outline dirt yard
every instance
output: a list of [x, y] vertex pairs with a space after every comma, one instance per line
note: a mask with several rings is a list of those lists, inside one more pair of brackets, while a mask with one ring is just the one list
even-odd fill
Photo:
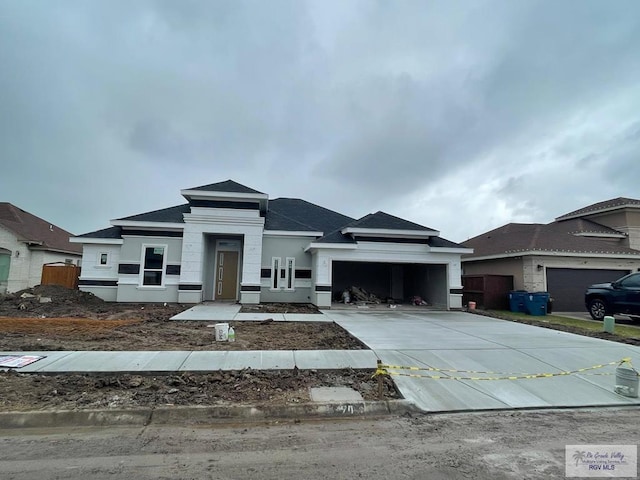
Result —
[[[301, 322], [276, 322], [268, 319], [261, 322], [229, 322], [236, 332], [236, 342], [215, 342], [213, 322], [169, 321], [170, 317], [185, 310], [189, 306], [169, 304], [122, 304], [108, 303], [90, 294], [60, 287], [40, 286], [0, 298], [0, 351], [105, 350], [109, 351], [142, 350], [335, 350], [362, 349], [368, 348], [335, 323]], [[373, 370], [346, 370], [337, 371], [243, 371], [157, 376], [125, 375], [40, 375], [20, 374], [18, 370], [0, 373], [3, 394], [0, 400], [0, 410], [120, 408], [166, 404], [177, 405], [209, 405], [219, 403], [283, 404], [309, 401], [309, 388], [324, 386], [348, 386], [360, 392], [364, 399], [377, 399], [377, 380], [372, 378]], [[243, 311], [270, 313], [318, 313], [312, 305], [267, 304], [253, 307], [243, 307]], [[385, 379], [384, 398], [400, 398], [392, 382]]]

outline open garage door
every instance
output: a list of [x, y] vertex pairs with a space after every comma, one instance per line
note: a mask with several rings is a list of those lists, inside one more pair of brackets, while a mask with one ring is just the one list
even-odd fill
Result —
[[332, 261], [332, 301], [340, 301], [343, 291], [353, 286], [357, 286], [375, 295], [383, 301], [390, 298], [399, 303], [407, 303], [413, 296], [420, 296], [431, 305], [448, 308], [448, 286], [446, 265], [385, 263], [381, 262], [362, 262]]
[[547, 268], [546, 272], [547, 276], [547, 289], [554, 301], [553, 306], [554, 311], [581, 311], [585, 310], [584, 299], [584, 294], [588, 286], [598, 283], [602, 283], [614, 281], [630, 272], [626, 270], [577, 269], [562, 268]]

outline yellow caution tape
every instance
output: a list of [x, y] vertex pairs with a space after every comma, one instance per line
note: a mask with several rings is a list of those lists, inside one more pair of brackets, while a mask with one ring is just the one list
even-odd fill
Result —
[[[472, 380], [476, 381], [497, 380], [514, 380], [525, 379], [546, 378], [571, 375], [615, 365], [620, 365], [624, 363], [631, 363], [631, 359], [628, 356], [623, 359], [605, 364], [594, 365], [589, 367], [574, 370], [549, 373], [517, 373], [495, 372], [443, 369], [431, 367], [416, 367], [398, 366], [379, 364], [373, 376], [384, 375], [404, 376], [418, 378], [426, 378], [440, 380]], [[501, 375], [488, 377], [435, 375], [425, 375], [401, 373], [395, 370], [428, 371], [455, 373], [478, 373], [494, 375]], [[587, 375], [613, 375], [610, 373], [597, 373], [595, 374], [584, 374]]]

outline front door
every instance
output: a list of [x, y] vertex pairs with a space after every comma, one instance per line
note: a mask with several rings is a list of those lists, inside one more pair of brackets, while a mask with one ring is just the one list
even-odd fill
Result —
[[217, 267], [215, 285], [215, 300], [237, 300], [238, 257], [238, 252], [232, 251], [218, 251], [217, 256]]

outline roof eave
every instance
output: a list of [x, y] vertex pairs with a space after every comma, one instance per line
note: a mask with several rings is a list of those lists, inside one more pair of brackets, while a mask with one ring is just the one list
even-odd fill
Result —
[[357, 244], [347, 243], [323, 243], [311, 242], [304, 250], [305, 252], [322, 249], [339, 250], [354, 250], [358, 248]]
[[366, 236], [370, 237], [393, 238], [423, 239], [441, 235], [439, 231], [429, 230], [419, 230], [387, 229], [372, 228], [350, 227], [346, 227], [341, 230], [341, 234], [347, 234], [355, 236]]
[[468, 254], [472, 254], [474, 250], [471, 248], [465, 248], [443, 247], [430, 247], [431, 252], [438, 253], [446, 253], [463, 254], [461, 255]]
[[184, 230], [185, 224], [181, 223], [169, 222], [155, 222], [143, 221], [121, 220], [111, 220], [111, 225], [120, 227], [129, 228], [136, 228], [148, 230], [174, 230], [179, 231]]
[[592, 211], [585, 212], [573, 214], [569, 214], [555, 218], [556, 221], [561, 221], [568, 220], [576, 218], [582, 218], [613, 211], [625, 209], [625, 208], [640, 209], [640, 205], [627, 203], [626, 204], [616, 205], [614, 206], [596, 209]]
[[108, 238], [86, 237], [74, 237], [70, 238], [70, 243], [91, 244], [95, 244], [116, 245], [122, 245], [124, 241], [123, 239]]
[[480, 261], [493, 260], [526, 256], [556, 256], [583, 257], [587, 256], [597, 258], [636, 258], [640, 259], [640, 250], [638, 254], [627, 252], [597, 252], [575, 251], [524, 250], [522, 251], [513, 251], [495, 254], [478, 256], [476, 257], [463, 257], [461, 262], [472, 261]]
[[264, 233], [265, 236], [285, 236], [308, 237], [312, 237], [317, 238], [323, 236], [323, 232], [305, 231], [298, 231], [276, 230], [266, 230], [265, 228]]

